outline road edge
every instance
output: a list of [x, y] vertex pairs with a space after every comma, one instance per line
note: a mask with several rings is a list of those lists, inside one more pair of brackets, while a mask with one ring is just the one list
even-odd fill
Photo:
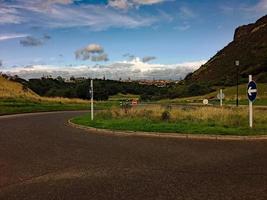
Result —
[[90, 112], [90, 110], [64, 110], [60, 111], [46, 111], [36, 112], [22, 113], [12, 114], [0, 115], [0, 121], [1, 119], [14, 118], [20, 117], [31, 116], [35, 116], [49, 114], [56, 114], [68, 112], [82, 112], [80, 113], [84, 112], [87, 113], [85, 112]]
[[84, 130], [88, 132], [91, 131], [89, 132], [99, 133], [107, 135], [123, 136], [125, 137], [129, 136], [148, 137], [170, 138], [185, 139], [207, 140], [220, 140], [241, 141], [252, 141], [263, 140], [267, 140], [267, 135], [249, 136], [240, 136], [228, 135], [230, 136], [225, 135], [221, 135], [193, 134], [173, 133], [168, 133], [152, 132], [132, 131], [113, 130], [107, 129], [102, 129], [76, 124], [71, 121], [73, 119], [69, 119], [68, 121], [68, 125], [72, 127]]

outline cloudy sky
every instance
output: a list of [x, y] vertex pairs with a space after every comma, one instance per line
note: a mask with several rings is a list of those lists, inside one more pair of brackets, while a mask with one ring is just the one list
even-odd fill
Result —
[[76, 76], [104, 77], [111, 79], [127, 78], [138, 79], [180, 79], [203, 64], [219, 50], [225, 46], [232, 40], [234, 31], [237, 26], [253, 22], [267, 13], [267, 0], [154, 0], [0, 0], [0, 71], [17, 74], [25, 78], [37, 77], [50, 74], [54, 76], [60, 75], [65, 77]]

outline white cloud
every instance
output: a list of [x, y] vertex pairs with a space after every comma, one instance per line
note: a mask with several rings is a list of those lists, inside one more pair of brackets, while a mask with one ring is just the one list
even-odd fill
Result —
[[26, 34], [21, 34], [13, 33], [10, 33], [6, 34], [0, 34], [0, 41], [14, 39], [19, 38], [23, 38], [29, 36]]
[[48, 0], [47, 2], [51, 4], [68, 4], [73, 3], [73, 0]]
[[25, 21], [24, 17], [21, 16], [17, 10], [18, 9], [16, 9], [9, 7], [6, 6], [1, 4], [1, 1], [0, 3], [0, 24], [19, 24], [24, 22]]
[[242, 8], [240, 9], [247, 12], [250, 12], [256, 14], [266, 15], [267, 11], [267, 0], [260, 0], [257, 4], [251, 7], [252, 6], [245, 6]]
[[183, 6], [179, 8], [179, 14], [182, 19], [191, 19], [196, 17], [196, 13], [195, 15], [194, 11], [187, 7]]
[[258, 7], [258, 9], [263, 10], [264, 10], [266, 14], [267, 10], [267, 0], [261, 0], [256, 7]]
[[20, 1], [12, 1], [8, 3], [1, 3], [4, 5], [0, 9], [0, 24], [18, 24], [27, 23], [32, 25], [30, 26], [38, 26], [52, 28], [86, 27], [90, 28], [97, 31], [107, 29], [111, 27], [122, 28], [133, 28], [145, 26], [149, 26], [159, 20], [160, 17], [155, 17], [143, 16], [135, 13], [129, 12], [122, 12], [103, 5], [86, 4], [78, 5], [68, 5], [72, 2], [67, 0], [50, 1], [30, 0], [22, 0]]
[[57, 7], [54, 8], [52, 14], [50, 15], [51, 19], [47, 23], [46, 21], [47, 26], [54, 28], [67, 27], [86, 26], [96, 30], [103, 30], [112, 27], [118, 27], [116, 28], [122, 27], [133, 28], [151, 25], [158, 20], [152, 17], [148, 17], [144, 18], [138, 15], [132, 16], [125, 13], [118, 12], [114, 10], [111, 10], [106, 7], [100, 6], [88, 5], [81, 8], [75, 7], [77, 8], [66, 8], [63, 10], [61, 10]]
[[179, 26], [174, 27], [174, 29], [182, 31], [185, 31], [191, 28], [192, 27], [188, 24], [184, 24]]
[[10, 68], [5, 70], [6, 73], [15, 74], [27, 79], [32, 78], [39, 78], [44, 75], [51, 75], [54, 77], [59, 76], [67, 77], [74, 76], [79, 77], [81, 76], [86, 77], [101, 78], [105, 75], [109, 79], [118, 79], [120, 78], [125, 79], [129, 78], [137, 80], [140, 79], [169, 79], [178, 80], [185, 77], [189, 73], [194, 71], [207, 61], [205, 60], [168, 65], [162, 64], [151, 64], [142, 62], [140, 58], [136, 58], [131, 61], [121, 61], [117, 62], [107, 65], [101, 65], [89, 66], [85, 65], [75, 66], [65, 66], [61, 67], [49, 65], [35, 65], [24, 67], [16, 67]]
[[235, 9], [234, 10], [234, 6], [225, 5], [221, 5], [220, 8], [221, 11], [225, 14], [232, 14], [233, 13]]
[[257, 18], [267, 14], [267, 0], [260, 0], [256, 2], [258, 3], [251, 4], [243, 3], [245, 2], [238, 4], [232, 4], [230, 3], [221, 5], [220, 8], [223, 13], [227, 15], [236, 15], [238, 12], [238, 14], [247, 18], [253, 18], [254, 20], [255, 16]]
[[132, 7], [137, 6], [137, 7], [141, 5], [150, 5], [160, 3], [165, 1], [167, 0], [109, 0], [109, 6], [119, 9], [127, 9]]
[[160, 3], [164, 1], [167, 1], [165, 0], [133, 0], [133, 2], [137, 4], [148, 5]]
[[90, 60], [94, 62], [103, 61], [108, 61], [108, 55], [104, 52], [104, 48], [101, 45], [97, 44], [89, 44], [89, 45], [76, 51], [75, 53], [76, 59], [85, 60]]
[[120, 9], [127, 9], [131, 6], [133, 6], [127, 1], [129, 0], [109, 0], [109, 6]]

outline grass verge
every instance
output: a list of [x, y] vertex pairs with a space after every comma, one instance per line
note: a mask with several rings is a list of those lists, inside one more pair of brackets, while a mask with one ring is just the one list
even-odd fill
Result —
[[37, 112], [52, 111], [76, 110], [85, 110], [90, 108], [89, 105], [83, 104], [67, 103], [51, 102], [47, 102], [39, 101], [41, 102], [35, 101], [31, 101], [23, 99], [0, 99], [0, 115], [12, 114], [25, 113]]
[[[90, 108], [90, 101], [86, 102], [78, 103], [72, 102], [68, 103], [59, 101], [54, 101], [50, 100], [52, 99], [51, 97], [49, 101], [39, 100], [32, 100], [20, 98], [0, 98], [0, 115], [14, 114], [25, 113], [37, 112], [56, 111], [61, 111], [82, 110], [89, 110]], [[114, 105], [109, 102], [96, 102], [95, 105], [95, 109], [99, 110], [103, 109], [107, 109]]]
[[202, 134], [225, 135], [262, 135], [267, 134], [267, 125], [266, 110], [255, 110], [256, 113], [261, 115], [261, 119], [257, 117], [255, 119], [255, 126], [252, 130], [248, 127], [248, 123], [246, 111], [242, 108], [237, 109], [229, 108], [224, 109], [218, 108], [192, 108], [192, 110], [174, 109], [176, 110], [168, 111], [170, 115], [169, 119], [165, 121], [161, 119], [164, 109], [159, 108], [149, 110], [143, 109], [134, 109], [126, 113], [122, 110], [116, 109], [97, 113], [94, 121], [90, 121], [90, 115], [85, 115], [74, 118], [72, 122], [81, 125], [104, 129], [117, 130], [142, 131], [149, 132], [176, 133]]

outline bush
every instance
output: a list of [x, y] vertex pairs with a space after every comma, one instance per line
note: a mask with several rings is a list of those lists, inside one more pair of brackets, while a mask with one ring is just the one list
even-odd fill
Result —
[[161, 116], [161, 120], [164, 121], [169, 121], [171, 117], [171, 116], [169, 111], [165, 111], [163, 112], [162, 112]]
[[22, 88], [23, 92], [26, 92], [24, 93], [28, 92], [28, 87], [25, 85], [23, 85]]
[[187, 91], [187, 95], [190, 96], [194, 96], [206, 94], [213, 91], [211, 87], [209, 85], [203, 84], [193, 83], [189, 85], [188, 84]]

